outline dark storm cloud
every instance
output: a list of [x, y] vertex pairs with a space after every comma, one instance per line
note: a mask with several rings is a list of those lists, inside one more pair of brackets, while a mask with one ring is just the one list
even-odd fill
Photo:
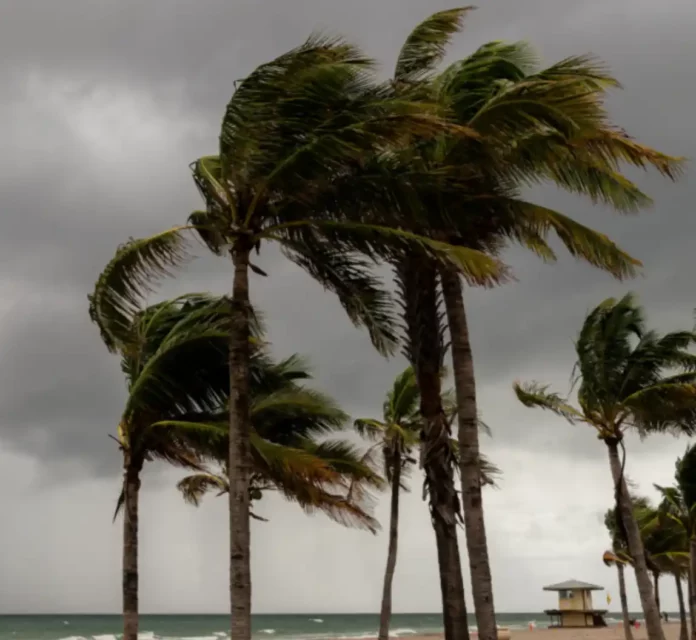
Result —
[[[3, 388], [0, 421], [5, 437], [41, 455], [90, 457], [105, 449], [99, 431], [112, 427], [122, 394], [116, 363], [101, 347], [86, 318], [85, 297], [100, 267], [126, 237], [143, 235], [183, 219], [197, 200], [186, 166], [191, 159], [214, 148], [217, 118], [232, 89], [231, 83], [259, 63], [301, 41], [314, 27], [327, 27], [359, 42], [389, 68], [408, 28], [437, 7], [420, 2], [392, 3], [244, 2], [93, 3], [15, 2], [6, 13], [0, 40], [2, 70], [13, 88], [1, 110], [5, 145], [0, 153], [0, 202], [3, 212], [0, 241], [5, 278], [17, 286], [16, 301], [30, 291], [37, 304], [16, 304], [3, 320], [4, 362], [20, 360]], [[619, 295], [629, 286], [664, 316], [690, 321], [690, 296], [689, 242], [696, 225], [689, 209], [695, 188], [687, 183], [675, 188], [656, 178], [643, 182], [656, 200], [656, 210], [639, 218], [621, 218], [550, 190], [536, 190], [529, 197], [567, 212], [618, 239], [623, 247], [646, 262], [646, 276], [624, 286], [559, 252], [560, 263], [549, 267], [515, 249], [508, 256], [520, 281], [493, 291], [470, 291], [470, 312], [480, 385], [495, 384], [509, 411], [517, 411], [509, 390], [513, 379], [553, 371], [563, 390], [572, 361], [571, 341], [586, 311], [605, 295]], [[692, 7], [674, 2], [672, 14], [638, 2], [625, 21], [621, 2], [577, 4], [539, 1], [520, 4], [490, 3], [471, 15], [465, 33], [455, 41], [451, 56], [461, 55], [490, 38], [533, 40], [547, 60], [590, 50], [606, 59], [628, 88], [612, 101], [617, 120], [668, 152], [688, 154], [696, 145], [689, 137], [689, 101], [682, 94], [665, 115], [669, 93], [694, 86], [692, 67], [683, 64], [685, 39], [695, 18]], [[257, 283], [257, 304], [268, 313], [273, 343], [279, 352], [310, 352], [322, 387], [336, 395], [356, 414], [373, 412], [400, 360], [385, 363], [371, 351], [364, 335], [351, 329], [337, 304], [295, 270], [284, 267], [271, 250], [272, 278]], [[172, 290], [227, 290], [226, 264], [202, 260]], [[503, 421], [501, 438], [519, 432]], [[46, 433], [38, 448], [32, 433]], [[659, 57], [649, 48], [660, 39]]]

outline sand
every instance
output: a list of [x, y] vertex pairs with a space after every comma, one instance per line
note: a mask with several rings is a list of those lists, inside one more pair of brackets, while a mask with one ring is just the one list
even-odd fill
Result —
[[[622, 623], [603, 628], [555, 629], [511, 630], [511, 640], [625, 640]], [[678, 640], [679, 636], [680, 626], [679, 621], [662, 624], [666, 640]], [[633, 629], [634, 640], [648, 640], [644, 624], [638, 629]], [[425, 635], [423, 636], [408, 636], [408, 640], [433, 640], [442, 636]], [[471, 636], [473, 640], [477, 636]]]

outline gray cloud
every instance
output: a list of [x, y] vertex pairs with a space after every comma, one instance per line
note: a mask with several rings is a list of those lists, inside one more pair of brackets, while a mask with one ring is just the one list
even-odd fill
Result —
[[[104, 611], [118, 609], [119, 528], [110, 524], [118, 484], [119, 454], [107, 437], [117, 423], [125, 393], [116, 358], [106, 353], [87, 317], [86, 296], [100, 268], [127, 237], [147, 234], [182, 220], [199, 201], [186, 165], [215, 147], [218, 122], [234, 82], [260, 63], [297, 44], [316, 27], [327, 27], [358, 42], [389, 69], [406, 34], [419, 19], [449, 4], [439, 1], [367, 2], [177, 0], [134, 2], [28, 0], [5, 4], [0, 32], [0, 76], [6, 89], [0, 102], [0, 481], [3, 510], [16, 527], [0, 532], [0, 565], [2, 610]], [[487, 495], [487, 511], [499, 609], [538, 610], [546, 603], [538, 586], [571, 576], [612, 585], [614, 578], [596, 560], [608, 542], [597, 519], [612, 501], [605, 453], [592, 434], [517, 405], [510, 388], [514, 379], [540, 379], [565, 392], [573, 360], [572, 341], [586, 311], [604, 297], [634, 289], [648, 308], [651, 323], [662, 331], [691, 325], [695, 186], [688, 178], [675, 187], [655, 177], [638, 177], [655, 201], [654, 212], [624, 218], [549, 189], [535, 190], [528, 196], [606, 232], [645, 264], [644, 277], [622, 284], [559, 253], [559, 264], [545, 265], [515, 248], [507, 254], [519, 281], [493, 291], [467, 291], [482, 412], [495, 431], [484, 450], [506, 470], [502, 488]], [[522, 4], [495, 0], [475, 12], [450, 52], [453, 59], [492, 39], [530, 39], [547, 61], [589, 50], [605, 59], [626, 87], [610, 103], [616, 120], [645, 142], [677, 155], [696, 156], [696, 134], [691, 126], [696, 70], [693, 65], [696, 6], [689, 2], [529, 0]], [[272, 523], [254, 528], [255, 605], [259, 611], [375, 610], [385, 539], [343, 530], [320, 518], [310, 521], [294, 507], [274, 497], [263, 502]], [[365, 335], [351, 327], [332, 298], [269, 248], [260, 256], [271, 277], [253, 279], [255, 302], [265, 313], [277, 353], [305, 352], [314, 362], [318, 386], [335, 395], [353, 415], [374, 415], [402, 360], [383, 361], [371, 349]], [[145, 479], [143, 535], [143, 609], [167, 611], [224, 610], [226, 599], [226, 519], [223, 500], [211, 501], [198, 511], [183, 506], [171, 487], [175, 474], [155, 466]], [[399, 610], [437, 609], [437, 581], [431, 532], [415, 479], [404, 508], [404, 534], [395, 601]], [[647, 446], [630, 442], [628, 472], [648, 494], [653, 481], [671, 482], [672, 462], [684, 443], [657, 437]], [[161, 294], [195, 290], [228, 291], [231, 276], [226, 262], [203, 256]], [[328, 594], [323, 585], [327, 569], [343, 578]], [[280, 575], [305, 577], [300, 591]], [[89, 576], [73, 571], [89, 557]], [[665, 606], [674, 608], [674, 594], [668, 591]]]

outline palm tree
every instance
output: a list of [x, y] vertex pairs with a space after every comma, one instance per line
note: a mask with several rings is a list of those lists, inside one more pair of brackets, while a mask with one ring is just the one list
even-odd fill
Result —
[[165, 430], [154, 428], [156, 421], [177, 419], [201, 411], [215, 409], [226, 397], [226, 363], [224, 349], [226, 335], [229, 330], [229, 317], [223, 300], [201, 295], [189, 295], [148, 307], [134, 314], [130, 326], [124, 329], [121, 340], [113, 346], [121, 357], [121, 364], [128, 386], [128, 397], [118, 426], [116, 438], [123, 456], [124, 480], [116, 511], [124, 509], [123, 556], [123, 604], [124, 636], [125, 640], [136, 640], [138, 629], [138, 508], [141, 472], [145, 462], [157, 459], [188, 468], [200, 468], [201, 460], [195, 445], [178, 429]]
[[[423, 161], [434, 167], [455, 164], [472, 169], [465, 179], [468, 186], [450, 194], [436, 193], [420, 198], [429, 203], [427, 214], [413, 230], [431, 233], [434, 238], [495, 254], [509, 240], [519, 241], [548, 261], [555, 256], [543, 237], [554, 230], [572, 254], [620, 277], [632, 274], [638, 263], [601, 235], [556, 212], [519, 200], [516, 185], [550, 179], [565, 189], [608, 202], [620, 210], [634, 210], [650, 201], [640, 190], [617, 171], [620, 162], [653, 167], [673, 178], [678, 171], [678, 161], [636, 143], [607, 121], [602, 105], [606, 88], [618, 85], [597, 62], [588, 57], [571, 57], [543, 71], [537, 71], [534, 57], [524, 44], [489, 43], [464, 60], [455, 62], [439, 76], [433, 75], [451, 36], [460, 29], [469, 7], [435, 13], [412, 31], [401, 51], [394, 76], [396, 93], [426, 95], [451, 111], [459, 124], [477, 135], [441, 138], [406, 150], [406, 163], [416, 167]], [[436, 278], [440, 278], [451, 339], [453, 366], [459, 409], [458, 431], [465, 527], [479, 637], [493, 640], [497, 634], [481, 492], [474, 366], [459, 275], [446, 265], [420, 276], [422, 286], [436, 287]], [[435, 366], [426, 367], [432, 383], [421, 380], [433, 398], [428, 403], [433, 441], [430, 451], [441, 451], [447, 436], [437, 425]], [[421, 324], [429, 317], [432, 325], [414, 330], [422, 334], [436, 335], [434, 296], [430, 296], [428, 312], [420, 315]], [[397, 267], [404, 297], [416, 295], [407, 275], [407, 259]], [[445, 489], [436, 512], [442, 513], [445, 503], [451, 500], [451, 490]], [[434, 361], [439, 357], [434, 343], [422, 346]], [[412, 260], [422, 266], [423, 259], [414, 254]]]
[[379, 640], [388, 640], [392, 606], [392, 586], [397, 558], [399, 515], [399, 500], [401, 488], [405, 488], [404, 479], [408, 474], [408, 467], [417, 461], [412, 457], [412, 450], [418, 445], [420, 429], [419, 398], [418, 387], [413, 369], [409, 367], [395, 379], [384, 403], [382, 420], [368, 419], [359, 419], [355, 421], [355, 428], [362, 436], [374, 441], [381, 450], [385, 476], [391, 487], [388, 553], [384, 579], [378, 636]]
[[664, 520], [667, 519], [676, 526], [683, 536], [683, 547], [681, 557], [689, 559], [689, 565], [687, 569], [688, 583], [689, 609], [692, 627], [691, 632], [692, 638], [696, 638], [696, 502], [696, 445], [687, 446], [684, 456], [678, 459], [675, 466], [675, 486], [671, 487], [654, 486], [660, 493], [662, 498], [659, 508]]
[[644, 312], [630, 293], [618, 301], [612, 298], [606, 300], [587, 315], [575, 346], [578, 359], [575, 368], [575, 381], [579, 383], [577, 409], [559, 395], [536, 383], [514, 384], [517, 397], [526, 406], [547, 409], [571, 422], [584, 424], [594, 429], [608, 451], [618, 513], [618, 523], [626, 540], [628, 551], [633, 560], [641, 603], [650, 640], [663, 640], [660, 613], [657, 609], [639, 526], [632, 507], [625, 476], [625, 461], [624, 434], [630, 429], [644, 435], [668, 431], [691, 434], [696, 424], [696, 358], [686, 350], [694, 341], [694, 334], [686, 331], [662, 335], [646, 330]]
[[[411, 455], [418, 444], [421, 425], [419, 390], [414, 370], [410, 366], [397, 376], [384, 402], [382, 420], [361, 418], [355, 421], [355, 428], [360, 435], [375, 443], [368, 451], [368, 456], [375, 447], [381, 450], [384, 473], [391, 487], [389, 539], [380, 615], [379, 640], [388, 640], [392, 606], [392, 586], [397, 558], [400, 490], [406, 490], [404, 479], [409, 475], [410, 467], [418, 461]], [[500, 472], [494, 465], [484, 458], [482, 465], [482, 483], [495, 486], [495, 478]], [[444, 394], [443, 403], [450, 424], [457, 415], [451, 392]], [[452, 440], [451, 446], [456, 456], [458, 449], [456, 441]], [[482, 429], [491, 432], [484, 423], [480, 423]]]
[[[275, 490], [310, 514], [319, 510], [344, 526], [355, 526], [376, 532], [379, 525], [369, 512], [371, 505], [369, 490], [382, 488], [383, 480], [372, 468], [367, 457], [346, 441], [326, 438], [343, 428], [348, 417], [331, 398], [299, 383], [311, 379], [307, 364], [300, 358], [294, 356], [278, 363], [268, 362], [251, 381], [251, 414], [252, 424], [251, 443], [253, 467], [250, 484], [250, 502], [259, 501], [267, 490]], [[214, 489], [219, 495], [229, 493], [229, 480], [226, 473], [227, 429], [224, 411], [216, 415], [198, 416], [196, 421], [166, 421], [156, 424], [161, 427], [171, 427], [202, 437], [197, 448], [208, 459], [216, 460], [221, 468], [216, 474], [207, 470], [183, 478], [177, 485], [186, 501], [197, 506], [205, 493]]]
[[683, 595], [682, 580], [684, 576], [688, 571], [688, 545], [687, 538], [683, 529], [679, 523], [668, 517], [664, 510], [653, 508], [650, 504], [646, 504], [636, 510], [636, 515], [641, 531], [649, 567], [652, 569], [655, 583], [655, 597], [658, 610], [661, 608], [659, 594], [659, 577], [664, 574], [671, 574], [675, 579], [680, 615], [680, 640], [688, 640], [688, 629], [686, 609]]
[[622, 614], [622, 618], [625, 636], [626, 640], [633, 640], [632, 627], [628, 607], [624, 570], [626, 564], [630, 564], [631, 560], [626, 547], [625, 542], [620, 532], [616, 516], [616, 508], [608, 510], [605, 514], [604, 523], [610, 535], [612, 543], [612, 551], [604, 552], [603, 559], [606, 566], [615, 566], [617, 570], [619, 587], [619, 596]]
[[[234, 271], [231, 299], [229, 441], [228, 461], [230, 526], [231, 636], [234, 640], [251, 640], [251, 596], [249, 538], [250, 433], [249, 330], [251, 319], [249, 272], [267, 275], [251, 261], [251, 254], [268, 241], [280, 242], [286, 256], [338, 296], [351, 320], [367, 327], [378, 350], [389, 353], [396, 340], [388, 300], [378, 281], [366, 270], [376, 258], [395, 253], [405, 245], [416, 244], [424, 252], [452, 263], [477, 282], [494, 282], [502, 275], [500, 262], [480, 252], [458, 248], [381, 223], [376, 213], [394, 209], [393, 184], [407, 191], [433, 179], [431, 169], [393, 166], [391, 172], [365, 172], [366, 158], [374, 157], [377, 150], [400, 147], [415, 136], [423, 140], [453, 127], [438, 115], [438, 105], [393, 96], [390, 88], [372, 82], [372, 61], [348, 43], [315, 36], [297, 48], [256, 69], [240, 83], [228, 105], [223, 121], [218, 155], [201, 158], [191, 166], [206, 207], [190, 215], [190, 224], [124, 245], [98, 280], [92, 303], [93, 309], [108, 308], [114, 312], [111, 318], [102, 318], [97, 310], [92, 313], [111, 345], [126, 325], [130, 311], [153, 280], [181, 264], [187, 257], [185, 233], [193, 228], [214, 254], [232, 259]], [[456, 166], [448, 177], [438, 168], [440, 187], [457, 181]], [[369, 202], [370, 216], [356, 210], [360, 201], [354, 194], [362, 194]], [[457, 135], [470, 135], [461, 126]]]

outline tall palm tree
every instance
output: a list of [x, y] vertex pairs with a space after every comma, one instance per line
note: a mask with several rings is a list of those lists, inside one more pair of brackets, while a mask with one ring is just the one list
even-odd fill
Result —
[[686, 350], [694, 341], [694, 334], [686, 331], [662, 335], [646, 330], [644, 312], [630, 293], [620, 300], [609, 298], [596, 307], [586, 318], [575, 345], [577, 356], [574, 379], [579, 383], [577, 407], [539, 383], [515, 384], [516, 397], [526, 406], [547, 409], [571, 422], [584, 424], [592, 428], [607, 447], [613, 481], [619, 524], [625, 537], [629, 554], [633, 559], [638, 588], [649, 637], [653, 640], [663, 640], [660, 613], [657, 608], [640, 530], [631, 502], [624, 471], [625, 463], [624, 434], [631, 429], [642, 435], [667, 431], [692, 434], [696, 427], [696, 358]]
[[663, 487], [659, 485], [654, 485], [662, 497], [659, 509], [662, 514], [678, 527], [684, 537], [684, 542], [688, 541], [688, 545], [682, 557], [686, 556], [689, 560], [688, 573], [688, 585], [689, 607], [692, 628], [691, 633], [692, 639], [696, 637], [696, 445], [687, 446], [684, 456], [678, 459], [675, 466], [675, 487]]
[[[369, 194], [370, 211], [393, 209], [392, 185], [396, 182], [405, 190], [432, 179], [430, 168], [394, 167], [389, 173], [364, 171], [365, 161], [379, 150], [402, 145], [414, 136], [424, 139], [453, 127], [438, 115], [438, 105], [393, 96], [390, 88], [373, 82], [372, 61], [346, 42], [315, 36], [297, 48], [256, 69], [240, 83], [228, 104], [222, 125], [218, 155], [201, 158], [192, 165], [194, 178], [204, 200], [205, 208], [190, 215], [190, 224], [124, 245], [99, 279], [93, 298], [93, 309], [110, 308], [111, 318], [92, 313], [110, 344], [123, 330], [130, 311], [153, 280], [181, 264], [187, 257], [185, 233], [193, 228], [213, 253], [232, 259], [234, 271], [231, 300], [229, 439], [228, 466], [229, 484], [231, 637], [235, 640], [251, 640], [251, 594], [249, 536], [250, 433], [249, 330], [251, 319], [249, 272], [266, 275], [250, 258], [265, 242], [280, 242], [286, 256], [338, 296], [350, 318], [357, 324], [366, 325], [377, 348], [388, 353], [396, 341], [387, 297], [366, 269], [376, 257], [392, 253], [405, 244], [416, 244], [426, 253], [451, 262], [477, 282], [494, 282], [500, 275], [500, 263], [480, 252], [453, 247], [380, 222], [384, 218], [356, 216], [356, 193]], [[438, 168], [440, 183], [449, 182]], [[470, 135], [460, 126], [457, 135]]]
[[[565, 188], [609, 203], [621, 210], [632, 210], [650, 202], [640, 190], [617, 171], [620, 161], [643, 167], [652, 166], [671, 178], [678, 173], [678, 161], [637, 143], [608, 122], [602, 104], [606, 88], [618, 85], [599, 64], [588, 57], [572, 57], [540, 72], [528, 47], [523, 44], [488, 43], [468, 58], [455, 62], [440, 75], [434, 75], [450, 37], [460, 29], [470, 6], [436, 13], [417, 26], [408, 37], [397, 62], [394, 85], [398, 94], [426, 95], [448, 109], [459, 123], [477, 135], [438, 138], [437, 142], [420, 144], [406, 151], [406, 163], [415, 166], [424, 161], [432, 167], [455, 165], [476, 168], [466, 176], [467, 188], [450, 194], [436, 193], [421, 198], [428, 203], [427, 214], [414, 229], [421, 233], [428, 227], [433, 238], [495, 253], [509, 240], [518, 241], [548, 261], [555, 256], [543, 237], [554, 230], [572, 254], [620, 277], [633, 274], [637, 262], [617, 248], [611, 241], [561, 214], [520, 200], [516, 186], [548, 179]], [[453, 366], [459, 409], [458, 430], [464, 519], [479, 637], [493, 640], [497, 634], [480, 483], [476, 396], [473, 361], [461, 285], [458, 274], [445, 265], [421, 284], [435, 287], [439, 275], [451, 338]], [[416, 295], [408, 292], [405, 261], [400, 268], [404, 295]], [[436, 426], [437, 402], [427, 403]], [[443, 430], [434, 427], [428, 431], [445, 442]], [[430, 366], [431, 394], [435, 397], [434, 368]], [[424, 348], [437, 359], [433, 344]], [[418, 330], [433, 335], [437, 327]], [[432, 309], [420, 319], [436, 317]], [[423, 258], [412, 258], [422, 265]]]
[[138, 534], [140, 475], [145, 462], [155, 459], [190, 468], [200, 468], [201, 459], [194, 443], [179, 429], [164, 430], [153, 427], [157, 421], [179, 419], [196, 412], [215, 409], [226, 397], [226, 363], [224, 346], [229, 327], [229, 316], [224, 300], [201, 295], [189, 295], [148, 307], [135, 313], [114, 349], [121, 355], [121, 367], [126, 378], [128, 393], [123, 413], [118, 426], [116, 438], [123, 456], [124, 480], [116, 511], [124, 509], [123, 556], [123, 615], [125, 640], [136, 640], [138, 630]]

